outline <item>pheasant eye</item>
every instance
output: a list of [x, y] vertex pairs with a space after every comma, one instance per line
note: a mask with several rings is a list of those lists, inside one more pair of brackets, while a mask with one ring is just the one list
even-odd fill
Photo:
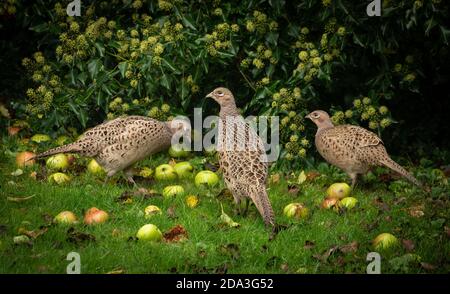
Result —
[[220, 96], [223, 96], [224, 94], [224, 93], [220, 91], [216, 93]]

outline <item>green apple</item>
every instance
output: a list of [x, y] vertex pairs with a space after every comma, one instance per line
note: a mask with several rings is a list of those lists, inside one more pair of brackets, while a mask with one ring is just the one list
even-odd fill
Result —
[[61, 146], [69, 142], [70, 140], [70, 138], [69, 137], [65, 135], [62, 135], [58, 137], [55, 141], [58, 146]]
[[200, 171], [195, 177], [195, 184], [197, 187], [204, 186], [214, 186], [218, 184], [219, 182], [219, 178], [216, 173], [213, 172], [208, 170], [204, 170], [206, 171]]
[[397, 238], [393, 235], [389, 233], [383, 233], [379, 235], [372, 242], [374, 247], [377, 251], [390, 249], [399, 245], [399, 242]]
[[136, 236], [139, 240], [152, 241], [157, 241], [155, 242], [162, 240], [162, 234], [158, 227], [152, 224], [146, 224], [139, 229], [136, 235]]
[[183, 195], [185, 191], [183, 187], [179, 185], [171, 185], [173, 186], [168, 186], [164, 188], [162, 193], [163, 197], [168, 198], [172, 197], [179, 196]]
[[291, 203], [286, 206], [285, 207], [283, 211], [284, 215], [288, 217], [288, 218], [303, 219], [308, 217], [309, 213], [309, 209], [300, 203]]
[[47, 159], [46, 164], [47, 168], [51, 170], [57, 171], [66, 170], [69, 166], [69, 160], [67, 156], [67, 155], [61, 153], [52, 156]]
[[73, 212], [69, 211], [64, 211], [55, 216], [54, 221], [55, 223], [64, 224], [72, 224], [77, 222], [77, 218], [75, 214]]
[[177, 174], [172, 166], [168, 164], [161, 164], [163, 165], [159, 165], [155, 170], [155, 178], [158, 180], [174, 180], [177, 178]]
[[109, 216], [108, 213], [95, 207], [92, 207], [86, 211], [84, 218], [84, 222], [89, 225], [96, 224], [98, 224], [106, 222]]
[[178, 145], [173, 145], [170, 147], [168, 152], [171, 157], [179, 158], [183, 158], [188, 156], [190, 154], [189, 150], [187, 150], [180, 144], [176, 144]]
[[48, 181], [51, 182], [57, 183], [59, 185], [64, 184], [70, 181], [71, 180], [69, 176], [63, 173], [59, 172], [51, 174], [48, 178]]
[[352, 197], [346, 197], [342, 199], [341, 198], [340, 202], [342, 206], [348, 209], [351, 209], [355, 207], [358, 202], [358, 200], [356, 198]]
[[161, 209], [158, 207], [154, 205], [150, 205], [146, 207], [144, 211], [145, 215], [146, 218], [157, 214], [160, 215], [162, 214]]
[[88, 172], [94, 175], [104, 175], [105, 173], [104, 169], [101, 167], [95, 159], [92, 159], [88, 164], [87, 168]]
[[180, 162], [175, 164], [173, 167], [179, 178], [187, 178], [192, 176], [193, 167], [190, 162], [184, 161], [186, 162]]
[[139, 172], [139, 176], [143, 177], [144, 178], [148, 178], [152, 176], [153, 172], [153, 170], [151, 168], [147, 167], [143, 167], [141, 171]]
[[35, 135], [31, 137], [31, 139], [32, 141], [37, 143], [46, 142], [50, 140], [51, 139], [48, 135], [42, 134], [35, 134]]
[[342, 199], [349, 196], [351, 191], [351, 187], [348, 184], [344, 183], [334, 183], [327, 189], [326, 194], [327, 192], [327, 197], [331, 198]]

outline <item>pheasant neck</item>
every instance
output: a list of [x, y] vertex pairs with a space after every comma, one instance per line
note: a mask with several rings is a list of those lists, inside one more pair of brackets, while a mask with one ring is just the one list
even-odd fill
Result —
[[317, 136], [324, 131], [328, 129], [330, 129], [334, 127], [334, 126], [331, 121], [328, 121], [321, 123], [320, 127], [319, 125], [316, 133], [316, 137]]
[[239, 116], [240, 114], [234, 102], [228, 102], [228, 103], [221, 105], [220, 114], [219, 112], [220, 117], [235, 116]]

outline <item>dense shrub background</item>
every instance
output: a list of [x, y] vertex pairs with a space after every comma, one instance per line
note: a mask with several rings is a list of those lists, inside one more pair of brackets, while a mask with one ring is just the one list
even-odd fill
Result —
[[15, 116], [13, 121], [2, 121], [3, 126], [26, 121], [33, 132], [48, 132], [55, 136], [64, 133], [71, 127], [81, 130], [120, 115], [137, 114], [166, 119], [175, 114], [192, 115], [193, 107], [208, 106], [204, 114], [216, 114], [217, 106], [211, 101], [205, 101], [203, 97], [216, 86], [224, 85], [232, 89], [245, 115], [279, 115], [282, 126], [283, 158], [289, 160], [307, 157], [314, 131], [313, 126], [302, 117], [315, 108], [328, 109], [336, 123], [357, 123], [381, 133], [386, 144], [397, 150], [393, 154], [409, 153], [414, 160], [429, 154], [432, 147], [446, 150], [450, 146], [448, 116], [450, 99], [447, 86], [449, 81], [449, 3], [441, 0], [409, 1], [383, 1], [382, 17], [367, 17], [365, 8], [370, 1], [330, 0], [280, 1], [148, 1], [142, 0], [82, 1], [82, 17], [67, 17], [65, 9], [68, 1], [34, 1], [8, 0], [1, 4], [1, 95]]

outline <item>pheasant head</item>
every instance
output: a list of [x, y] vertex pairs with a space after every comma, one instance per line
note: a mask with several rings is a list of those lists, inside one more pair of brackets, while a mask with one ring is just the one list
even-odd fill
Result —
[[304, 117], [312, 120], [317, 126], [319, 131], [320, 130], [334, 127], [332, 122], [327, 112], [326, 112], [322, 110], [315, 110]]
[[230, 116], [239, 115], [239, 113], [235, 103], [235, 100], [233, 95], [229, 89], [223, 87], [219, 87], [207, 95], [205, 96], [213, 99], [220, 105], [221, 109], [220, 114], [222, 116]]

